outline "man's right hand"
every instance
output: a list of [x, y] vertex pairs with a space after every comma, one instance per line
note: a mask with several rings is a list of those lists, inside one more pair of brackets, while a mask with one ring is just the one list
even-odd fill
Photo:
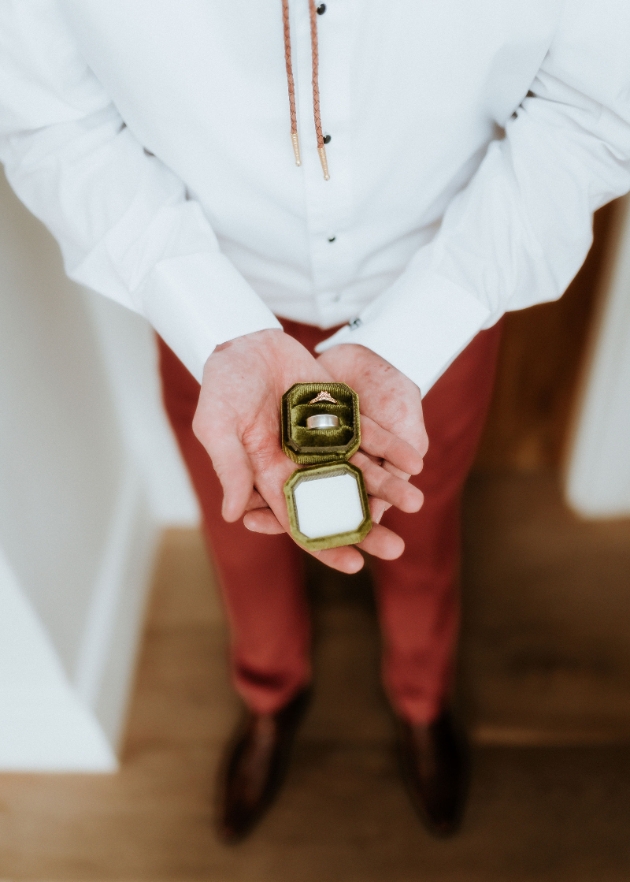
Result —
[[[193, 424], [195, 434], [209, 454], [224, 491], [222, 515], [229, 522], [237, 521], [249, 511], [268, 507], [281, 527], [288, 532], [289, 527], [283, 484], [297, 467], [283, 452], [280, 443], [280, 401], [283, 394], [296, 382], [333, 382], [332, 378], [323, 366], [297, 341], [280, 330], [270, 329], [236, 338], [217, 347], [206, 362], [198, 405]], [[422, 503], [422, 493], [402, 478], [377, 474], [383, 469], [379, 466], [365, 479], [368, 493], [407, 512], [417, 511]], [[405, 441], [382, 430], [367, 453], [376, 460], [382, 459], [386, 449], [388, 461], [403, 473], [418, 474], [422, 465], [421, 455]], [[402, 553], [404, 546], [402, 539], [378, 523], [360, 546], [369, 553], [385, 559], [394, 559]], [[347, 546], [314, 553], [325, 564], [351, 574], [362, 568], [363, 558], [355, 548]]]

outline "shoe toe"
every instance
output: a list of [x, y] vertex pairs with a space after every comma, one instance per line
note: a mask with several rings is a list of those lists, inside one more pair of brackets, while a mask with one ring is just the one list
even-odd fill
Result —
[[238, 737], [228, 750], [224, 767], [216, 828], [218, 837], [227, 844], [235, 844], [246, 837], [271, 805], [281, 786], [287, 770], [294, 735], [308, 704], [309, 690], [303, 690], [284, 708], [273, 714], [249, 714]]
[[414, 725], [402, 720], [399, 732], [399, 756], [403, 779], [412, 803], [425, 826], [433, 835], [441, 838], [453, 835], [460, 827], [465, 803], [467, 774], [466, 752], [456, 733], [450, 714], [444, 713], [433, 723], [426, 725]]

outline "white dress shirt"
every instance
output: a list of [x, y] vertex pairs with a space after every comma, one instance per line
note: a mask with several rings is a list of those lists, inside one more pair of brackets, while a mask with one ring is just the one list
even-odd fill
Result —
[[505, 311], [560, 297], [581, 264], [591, 243], [593, 210], [630, 189], [630, 2], [623, 0], [330, 0], [318, 17], [321, 107], [331, 179], [324, 181], [316, 149], [311, 92], [311, 48], [307, 0], [290, 0], [291, 30], [302, 165], [296, 168], [292, 152], [280, 0], [0, 0], [0, 156], [15, 192], [58, 238], [70, 277], [144, 314], [198, 379], [215, 345], [243, 334], [278, 326], [276, 315], [328, 328], [353, 320], [322, 345], [351, 341], [370, 347], [413, 379], [424, 393], [479, 330], [494, 323]]

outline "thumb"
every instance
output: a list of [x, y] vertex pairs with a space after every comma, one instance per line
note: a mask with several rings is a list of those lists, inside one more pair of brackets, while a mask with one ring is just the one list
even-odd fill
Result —
[[214, 432], [212, 438], [202, 441], [212, 461], [213, 466], [222, 486], [224, 495], [222, 507], [222, 517], [229, 522], [234, 522], [240, 519], [246, 510], [254, 489], [253, 471], [250, 459], [237, 434], [232, 431], [228, 432]]

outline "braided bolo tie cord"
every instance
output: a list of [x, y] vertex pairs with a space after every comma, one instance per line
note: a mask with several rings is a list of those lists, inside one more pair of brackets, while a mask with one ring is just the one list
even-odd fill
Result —
[[[320, 100], [318, 74], [319, 58], [318, 53], [317, 16], [315, 0], [308, 0], [309, 4], [312, 66], [313, 112], [317, 143], [317, 148], [325, 180], [330, 180], [321, 121]], [[291, 129], [291, 138], [297, 167], [301, 165], [295, 96], [295, 86], [292, 65], [289, 11], [289, 0], [282, 0], [285, 58], [290, 109]]]

